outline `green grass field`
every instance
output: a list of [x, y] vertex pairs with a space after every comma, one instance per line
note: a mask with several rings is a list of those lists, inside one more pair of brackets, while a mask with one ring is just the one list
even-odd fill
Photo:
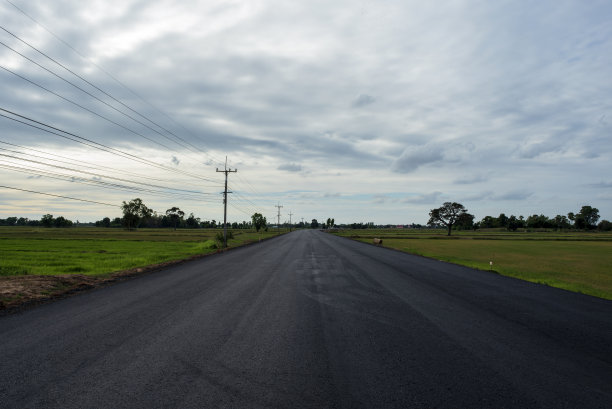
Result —
[[[215, 236], [221, 230], [203, 229], [180, 229], [175, 231], [171, 229], [143, 229], [131, 232], [120, 229], [100, 228], [70, 228], [60, 229], [52, 228], [0, 227], [0, 276], [80, 274], [89, 275], [105, 275], [118, 271], [187, 258], [191, 256], [217, 252]], [[234, 239], [228, 240], [228, 247], [235, 247], [278, 234], [272, 231], [259, 234], [254, 231], [237, 230], [233, 231]]]
[[458, 232], [449, 238], [441, 230], [392, 230], [344, 230], [335, 234], [370, 243], [375, 236], [383, 238], [383, 246], [406, 252], [484, 270], [491, 270], [504, 275], [612, 300], [612, 234], [607, 233], [561, 232], [522, 232], [512, 233], [501, 231]]

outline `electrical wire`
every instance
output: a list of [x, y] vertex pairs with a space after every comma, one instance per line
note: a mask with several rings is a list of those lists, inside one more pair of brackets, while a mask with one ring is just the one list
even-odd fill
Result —
[[[0, 29], [4, 31], [19, 41], [56, 64], [62, 68], [113, 100], [137, 115], [178, 139], [181, 143], [171, 139], [152, 128], [119, 110], [80, 88], [71, 82], [43, 67], [21, 54], [11, 48], [15, 52], [61, 79], [65, 81], [103, 103], [142, 125], [168, 139], [180, 145], [185, 148], [198, 150], [199, 149], [185, 140], [134, 109], [124, 103], [110, 94], [67, 67], [63, 64], [48, 55], [24, 40], [4, 27], [0, 26]], [[10, 48], [3, 43], [7, 48]]]
[[[51, 125], [38, 121], [28, 117], [0, 107], [0, 111], [8, 113], [24, 120], [22, 120], [10, 117], [4, 114], [0, 114], [3, 117], [43, 131], [102, 151], [134, 161], [164, 170], [169, 171], [187, 176], [221, 185], [219, 181], [197, 175], [174, 168], [170, 168], [160, 164], [114, 148], [96, 142], [90, 139], [82, 137], [55, 127]], [[30, 121], [30, 123], [24, 121]]]
[[49, 196], [79, 201], [109, 206], [114, 207], [119, 207], [119, 206], [107, 203], [89, 200], [60, 195], [53, 194], [49, 193], [35, 191], [6, 186], [0, 185], [0, 188], [10, 189], [19, 191], [32, 193]]

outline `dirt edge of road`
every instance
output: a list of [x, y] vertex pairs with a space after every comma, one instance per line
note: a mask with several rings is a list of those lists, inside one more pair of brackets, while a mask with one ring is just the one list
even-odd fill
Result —
[[30, 307], [68, 297], [84, 291], [105, 286], [172, 266], [237, 249], [256, 244], [282, 236], [282, 235], [270, 237], [259, 241], [247, 243], [237, 247], [232, 247], [212, 253], [196, 255], [183, 259], [174, 260], [152, 265], [129, 269], [98, 276], [91, 276], [80, 274], [11, 276], [0, 277], [0, 315], [4, 315], [17, 312]]

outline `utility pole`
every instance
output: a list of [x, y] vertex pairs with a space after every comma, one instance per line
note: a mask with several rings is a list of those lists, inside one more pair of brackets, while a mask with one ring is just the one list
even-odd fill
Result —
[[278, 204], [274, 206], [278, 208], [277, 224], [277, 228], [280, 233], [280, 210], [283, 206], [279, 204]]
[[228, 247], [227, 246], [227, 194], [233, 192], [228, 192], [228, 173], [236, 173], [237, 169], [232, 170], [227, 168], [227, 156], [226, 159], [225, 166], [224, 170], [219, 170], [217, 167], [216, 172], [225, 173], [225, 181], [224, 198], [223, 203], [224, 201], [224, 235], [223, 233], [224, 241], [224, 248]]
[[290, 232], [292, 231], [292, 223], [291, 219], [292, 220], [291, 218], [293, 214], [293, 213], [290, 212], [289, 214], [290, 218], [289, 224]]

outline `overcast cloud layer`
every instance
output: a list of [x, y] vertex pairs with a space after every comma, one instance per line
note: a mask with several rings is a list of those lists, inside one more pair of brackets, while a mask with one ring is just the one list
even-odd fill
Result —
[[[612, 4], [608, 1], [372, 1], [298, 2], [276, 1], [68, 1], [36, 2], [4, 0], [0, 3], [0, 66], [0, 107], [168, 166], [214, 179], [209, 184], [109, 156], [0, 116], [1, 141], [114, 167], [100, 177], [134, 172], [211, 194], [207, 203], [110, 190], [0, 168], [1, 185], [117, 204], [138, 196], [160, 213], [175, 205], [204, 219], [222, 219], [220, 172], [225, 155], [238, 173], [231, 175], [230, 219], [245, 220], [257, 209], [275, 221], [277, 203], [282, 204], [282, 221], [292, 212], [293, 220], [334, 217], [337, 222], [426, 223], [429, 210], [445, 201], [460, 201], [479, 219], [486, 215], [566, 214], [587, 204], [599, 208], [603, 218], [612, 218]], [[121, 213], [116, 209], [0, 188], [0, 218], [14, 215], [38, 218], [45, 212], [88, 221]], [[169, 138], [135, 122], [22, 57], [15, 50], [142, 121], [141, 114], [172, 132]], [[139, 112], [129, 111], [26, 46], [17, 36]], [[82, 54], [84, 59], [47, 31], [43, 26]], [[129, 87], [133, 93], [109, 77], [108, 73]], [[174, 143], [174, 134], [185, 143]]]

